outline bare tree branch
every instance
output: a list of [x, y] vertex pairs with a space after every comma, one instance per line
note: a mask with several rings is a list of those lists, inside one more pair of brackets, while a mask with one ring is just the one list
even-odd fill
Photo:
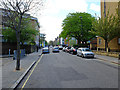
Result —
[[3, 7], [5, 12], [4, 13], [5, 18], [4, 16], [3, 20], [3, 26], [12, 28], [12, 29], [16, 31], [17, 45], [17, 57], [16, 70], [19, 70], [20, 68], [20, 34], [21, 24], [23, 17], [26, 17], [26, 13], [29, 12], [34, 11], [36, 14], [36, 10], [40, 10], [41, 7], [39, 6], [42, 6], [42, 2], [43, 4], [42, 0], [1, 0], [0, 2], [0, 6]]

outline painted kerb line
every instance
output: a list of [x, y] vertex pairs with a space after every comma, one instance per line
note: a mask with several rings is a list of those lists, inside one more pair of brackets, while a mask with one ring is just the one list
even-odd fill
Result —
[[43, 53], [40, 58], [35, 65], [32, 70], [30, 74], [24, 83], [21, 89], [22, 90], [23, 90], [23, 89], [28, 81], [33, 72], [40, 61], [43, 55]]

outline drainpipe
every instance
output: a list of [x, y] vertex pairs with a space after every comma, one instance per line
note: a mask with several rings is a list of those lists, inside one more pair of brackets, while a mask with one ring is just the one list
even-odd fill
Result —
[[104, 1], [104, 17], [106, 17], [106, 4], [105, 0]]

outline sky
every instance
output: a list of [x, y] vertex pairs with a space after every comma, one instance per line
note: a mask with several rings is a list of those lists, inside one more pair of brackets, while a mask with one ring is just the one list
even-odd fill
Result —
[[50, 40], [56, 40], [54, 39], [58, 37], [62, 30], [62, 22], [66, 17], [69, 13], [82, 12], [86, 12], [92, 14], [94, 17], [96, 13], [97, 16], [100, 16], [100, 4], [99, 0], [45, 0], [43, 8], [41, 11], [41, 14], [37, 16], [38, 20], [40, 24], [40, 33], [42, 33], [46, 34], [46, 39], [49, 43]]

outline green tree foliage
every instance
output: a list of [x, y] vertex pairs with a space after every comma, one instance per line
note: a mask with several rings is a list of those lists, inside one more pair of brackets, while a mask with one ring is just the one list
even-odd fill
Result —
[[69, 46], [72, 46], [76, 44], [76, 40], [69, 40]]
[[65, 19], [63, 21], [62, 27], [63, 31], [61, 33], [60, 37], [66, 38], [67, 37], [73, 37], [77, 39], [78, 40], [78, 44], [80, 44], [81, 40], [83, 42], [85, 42], [89, 40], [95, 36], [91, 31], [92, 27], [92, 22], [95, 18], [90, 14], [86, 13], [81, 13], [77, 12], [75, 13], [69, 13]]
[[45, 39], [45, 45], [48, 45], [48, 43]]
[[49, 45], [53, 45], [54, 42], [53, 41], [49, 41]]
[[[21, 31], [20, 36], [20, 41], [23, 45], [26, 41], [28, 44], [34, 42], [35, 41], [35, 37], [39, 32], [36, 30], [34, 25], [32, 25], [31, 21], [30, 23], [30, 18], [24, 18], [22, 21], [21, 26], [20, 33]], [[7, 27], [2, 31], [3, 36], [4, 34], [4, 39], [8, 41], [6, 42], [17, 42], [16, 35], [16, 34], [15, 30], [11, 29], [13, 28]]]
[[117, 15], [119, 14], [114, 15], [112, 14], [110, 15], [108, 10], [106, 17], [102, 17], [98, 19], [96, 18], [95, 22], [93, 24], [93, 28], [96, 30], [92, 31], [97, 35], [101, 37], [105, 40], [105, 49], [109, 48], [108, 47], [108, 44], [113, 38], [118, 37], [120, 36], [120, 31], [118, 23], [119, 24], [118, 16]]

